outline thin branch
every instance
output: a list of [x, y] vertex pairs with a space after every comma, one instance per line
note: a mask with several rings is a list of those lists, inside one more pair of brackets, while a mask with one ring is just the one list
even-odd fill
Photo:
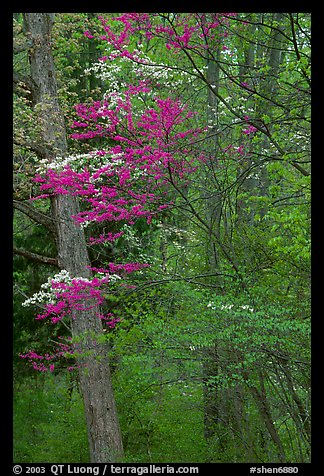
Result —
[[57, 258], [53, 258], [42, 255], [16, 247], [14, 245], [13, 250], [14, 254], [22, 256], [32, 261], [38, 262], [39, 263], [52, 265], [58, 267], [58, 260]]
[[291, 13], [289, 13], [289, 17], [290, 21], [292, 36], [293, 36], [292, 40], [296, 56], [297, 59], [300, 64], [301, 71], [309, 86], [311, 86], [311, 81], [305, 69], [300, 62], [301, 58], [301, 56], [298, 46], [294, 24], [294, 19]]
[[14, 138], [13, 141], [14, 144], [20, 147], [23, 147], [32, 151], [41, 159], [49, 157], [50, 155], [54, 155], [53, 151], [49, 148], [42, 145], [34, 141], [26, 141], [25, 139], [19, 138], [20, 139]]
[[55, 220], [49, 216], [42, 212], [38, 210], [32, 205], [25, 202], [14, 200], [13, 203], [13, 207], [23, 213], [31, 219], [40, 224], [46, 227], [52, 234], [56, 234]]
[[169, 278], [160, 279], [148, 281], [144, 283], [136, 284], [135, 288], [128, 289], [124, 294], [127, 295], [141, 291], [153, 286], [157, 286], [165, 284], [171, 282], [179, 281], [183, 281], [188, 283], [198, 285], [204, 287], [209, 287], [214, 289], [216, 285], [212, 285], [196, 281], [196, 279], [201, 278], [220, 276], [224, 276], [233, 279], [240, 279], [235, 275], [226, 273], [222, 273], [218, 272], [220, 273], [215, 273], [198, 275], [190, 277], [181, 276], [179, 275], [175, 275]]
[[[18, 285], [15, 284], [14, 286], [14, 290], [16, 291], [26, 299], [29, 299], [29, 297], [25, 292], [20, 289]], [[46, 310], [46, 305], [42, 304], [38, 302], [33, 303], [33, 305], [39, 308]], [[61, 322], [59, 323], [63, 324], [66, 329], [70, 332], [71, 332], [71, 328], [65, 323], [63, 319], [59, 321]]]

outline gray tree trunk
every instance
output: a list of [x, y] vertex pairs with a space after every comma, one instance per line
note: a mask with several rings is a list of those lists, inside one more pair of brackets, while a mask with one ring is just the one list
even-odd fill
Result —
[[[75, 311], [71, 319], [72, 335], [78, 340], [77, 351], [81, 353], [78, 358], [80, 386], [84, 401], [91, 462], [113, 462], [121, 458], [123, 454], [123, 447], [111, 379], [110, 370], [106, 346], [95, 341], [97, 336], [102, 334], [102, 325], [95, 312], [99, 309], [94, 308], [89, 310]], [[29, 50], [30, 70], [31, 78], [34, 84], [33, 98], [42, 130], [42, 138], [48, 150], [47, 159], [66, 155], [67, 151], [66, 131], [57, 96], [57, 88], [54, 63], [51, 48], [51, 32], [55, 14], [45, 13], [25, 13], [24, 18], [26, 29], [26, 33], [32, 41], [33, 47]], [[65, 195], [52, 198], [51, 203], [52, 214], [55, 224], [55, 234], [59, 267], [68, 271], [70, 275], [87, 278], [91, 278], [91, 271], [87, 268], [90, 264], [83, 230], [75, 224], [71, 217], [79, 211], [77, 198]]]

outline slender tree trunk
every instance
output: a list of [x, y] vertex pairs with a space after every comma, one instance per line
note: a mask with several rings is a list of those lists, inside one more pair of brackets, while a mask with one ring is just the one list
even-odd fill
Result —
[[301, 435], [306, 437], [307, 442], [310, 444], [311, 440], [311, 426], [309, 416], [303, 403], [301, 399], [295, 389], [293, 377], [287, 360], [279, 359], [281, 366], [281, 368], [285, 376], [287, 386], [290, 396], [292, 400], [295, 404], [297, 409], [292, 409], [293, 413], [292, 415], [294, 420], [296, 424], [296, 428], [299, 428]]
[[[219, 80], [220, 72], [218, 62], [220, 53], [218, 45], [215, 52], [215, 57], [207, 59], [207, 70], [206, 72], [208, 83], [214, 86], [214, 90], [207, 89], [207, 123], [214, 128], [208, 130], [207, 135], [209, 135], [211, 130], [214, 132], [217, 128], [218, 120], [218, 100], [217, 96], [219, 89]], [[218, 172], [218, 165], [217, 158], [219, 154], [218, 137], [216, 134], [210, 138], [206, 138], [205, 145], [210, 155], [208, 163], [208, 170], [205, 177], [206, 190], [213, 190], [216, 181], [218, 187], [221, 187], [217, 180]], [[220, 228], [222, 208], [222, 199], [216, 195], [205, 199], [206, 215], [206, 220], [209, 226], [210, 231], [213, 230], [220, 241]], [[211, 233], [207, 245], [207, 255], [209, 267], [212, 273], [218, 268], [219, 262], [217, 248]], [[219, 281], [219, 276], [216, 280]]]
[[[278, 433], [276, 428], [274, 424], [269, 403], [267, 398], [266, 391], [264, 384], [264, 378], [261, 371], [259, 373], [260, 389], [253, 385], [248, 385], [249, 388], [254, 399], [260, 415], [267, 429], [272, 440], [278, 451], [279, 462], [282, 463], [286, 462], [287, 460], [283, 444]], [[246, 373], [243, 373], [244, 378], [247, 379]]]
[[204, 413], [204, 435], [207, 440], [215, 435], [217, 426], [219, 422], [220, 403], [218, 385], [209, 382], [218, 375], [219, 371], [218, 355], [217, 354], [217, 344], [215, 343], [213, 347], [204, 349], [204, 355], [202, 368], [203, 374], [203, 380], [204, 384], [203, 389]]
[[[207, 68], [206, 72], [208, 83], [214, 87], [212, 92], [208, 87], [206, 100], [207, 104], [207, 122], [210, 127], [206, 136], [212, 135], [206, 139], [204, 145], [210, 157], [204, 179], [205, 183], [205, 190], [215, 192], [206, 197], [202, 194], [205, 203], [204, 220], [208, 224], [209, 234], [206, 249], [208, 267], [211, 275], [218, 271], [220, 263], [219, 256], [220, 252], [219, 243], [223, 245], [235, 259], [235, 255], [229, 237], [226, 212], [225, 196], [215, 193], [223, 188], [223, 184], [219, 182], [218, 178], [220, 167], [219, 158], [221, 150], [218, 135], [214, 134], [218, 127], [218, 117], [219, 101], [217, 96], [220, 85], [220, 51], [221, 45], [216, 45], [213, 56], [207, 59]], [[220, 374], [223, 360], [230, 358], [226, 349], [215, 339], [214, 345], [204, 349], [204, 357], [202, 366], [204, 385], [203, 393], [204, 397], [204, 433], [206, 440], [217, 436], [217, 426], [224, 424], [231, 424], [231, 411], [235, 402], [236, 392], [235, 388], [221, 389], [217, 384], [211, 383], [215, 377]], [[221, 275], [213, 278], [214, 287], [223, 287], [223, 281]]]
[[[74, 312], [71, 319], [72, 335], [79, 340], [77, 344], [80, 386], [84, 400], [91, 462], [113, 462], [122, 457], [123, 451], [121, 435], [113, 392], [106, 345], [96, 343], [96, 336], [102, 334], [102, 325], [96, 314], [96, 308], [88, 310]], [[31, 78], [35, 85], [33, 96], [34, 103], [39, 113], [38, 117], [42, 130], [42, 139], [51, 152], [46, 156], [49, 160], [56, 156], [64, 156], [67, 152], [67, 145], [64, 121], [57, 98], [57, 88], [54, 63], [51, 48], [51, 32], [55, 14], [45, 13], [25, 13], [24, 18], [27, 31], [34, 45], [29, 51]], [[71, 276], [90, 278], [92, 272], [87, 268], [90, 264], [83, 230], [75, 224], [71, 216], [78, 212], [78, 200], [74, 197], [64, 195], [51, 198], [51, 209], [55, 224], [55, 234], [58, 257], [58, 266], [68, 271]]]
[[[217, 385], [211, 383], [213, 378], [217, 376], [219, 372], [218, 350], [218, 344], [216, 340], [214, 345], [204, 349], [204, 355], [202, 367], [204, 385], [203, 389], [204, 405], [204, 435], [207, 440], [215, 436], [217, 427], [220, 421], [219, 416], [220, 408], [219, 391]], [[212, 235], [212, 229], [220, 238], [221, 202], [219, 197], [212, 197], [204, 198], [204, 192], [202, 196], [205, 204], [205, 219], [210, 231], [208, 239], [206, 242], [206, 254], [208, 266], [211, 273], [217, 271], [219, 263], [217, 248]], [[208, 139], [206, 137], [206, 145], [211, 158], [208, 162], [208, 169], [205, 173], [204, 179], [205, 185], [205, 190], [211, 190], [217, 179], [217, 160], [216, 162], [218, 142], [217, 134]], [[206, 135], [210, 135], [210, 130], [216, 130], [218, 117], [218, 99], [216, 95], [207, 88], [207, 98], [206, 96], [207, 109], [206, 118], [210, 128]], [[219, 66], [217, 62], [219, 58], [219, 46], [215, 52], [215, 58], [211, 57], [207, 59], [207, 79], [210, 85], [212, 83], [217, 94], [219, 87]], [[217, 283], [219, 282], [219, 277], [216, 277]], [[213, 125], [214, 129], [210, 129]]]

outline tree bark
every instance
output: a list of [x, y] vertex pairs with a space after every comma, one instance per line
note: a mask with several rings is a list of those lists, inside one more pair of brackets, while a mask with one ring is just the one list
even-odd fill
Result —
[[[97, 308], [74, 311], [71, 320], [72, 336], [77, 342], [77, 361], [79, 368], [80, 387], [84, 400], [91, 462], [113, 462], [122, 457], [123, 451], [121, 435], [112, 385], [106, 345], [99, 343], [97, 338], [102, 332], [102, 325], [96, 314]], [[51, 32], [55, 14], [43, 13], [25, 13], [24, 18], [26, 29], [31, 38], [33, 46], [29, 51], [30, 69], [30, 77], [36, 85], [36, 92], [33, 96], [34, 104], [39, 112], [38, 119], [42, 128], [42, 138], [45, 143], [41, 145], [50, 148], [47, 157], [50, 161], [55, 155], [63, 157], [67, 154], [67, 145], [65, 125], [57, 97], [57, 88], [54, 63], [51, 48]], [[77, 197], [57, 195], [51, 199], [51, 211], [55, 226], [55, 237], [57, 248], [58, 267], [68, 271], [70, 275], [87, 278], [91, 278], [90, 264], [83, 230], [75, 224], [71, 216], [76, 214], [79, 209]]]

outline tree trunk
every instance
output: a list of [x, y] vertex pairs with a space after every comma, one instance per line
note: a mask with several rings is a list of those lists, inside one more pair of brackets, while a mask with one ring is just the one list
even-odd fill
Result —
[[219, 368], [217, 348], [217, 342], [211, 347], [203, 349], [203, 364], [202, 362], [203, 380], [204, 384], [203, 389], [204, 415], [204, 436], [207, 440], [215, 436], [217, 427], [220, 420], [219, 416], [220, 412], [220, 402], [218, 386], [217, 384], [211, 383], [213, 378], [217, 377], [219, 372]]
[[[84, 400], [91, 462], [113, 462], [122, 457], [123, 451], [121, 435], [113, 392], [106, 345], [96, 343], [96, 336], [102, 334], [102, 325], [96, 314], [96, 307], [89, 310], [75, 311], [71, 320], [72, 336], [78, 340], [77, 346], [80, 386]], [[55, 14], [45, 13], [25, 13], [24, 17], [27, 33], [33, 42], [33, 46], [29, 52], [31, 77], [35, 85], [33, 93], [33, 101], [39, 113], [38, 117], [42, 130], [42, 139], [50, 151], [47, 156], [49, 160], [56, 156], [64, 156], [67, 152], [66, 132], [63, 118], [58, 101], [54, 62], [51, 49], [51, 32]], [[51, 198], [51, 209], [55, 224], [55, 234], [59, 267], [68, 271], [70, 275], [87, 278], [91, 278], [91, 271], [87, 268], [90, 264], [83, 230], [75, 224], [71, 216], [76, 214], [79, 210], [77, 198], [71, 196], [61, 195]]]
[[[248, 385], [249, 388], [254, 399], [259, 412], [260, 416], [264, 423], [267, 429], [272, 440], [278, 451], [278, 459], [280, 463], [285, 463], [287, 460], [283, 444], [278, 433], [273, 421], [273, 417], [272, 417], [269, 403], [267, 398], [266, 391], [264, 384], [264, 379], [261, 371], [258, 372], [259, 376], [260, 386], [260, 391], [256, 386], [252, 385]], [[246, 373], [243, 373], [244, 378], [247, 379]]]

